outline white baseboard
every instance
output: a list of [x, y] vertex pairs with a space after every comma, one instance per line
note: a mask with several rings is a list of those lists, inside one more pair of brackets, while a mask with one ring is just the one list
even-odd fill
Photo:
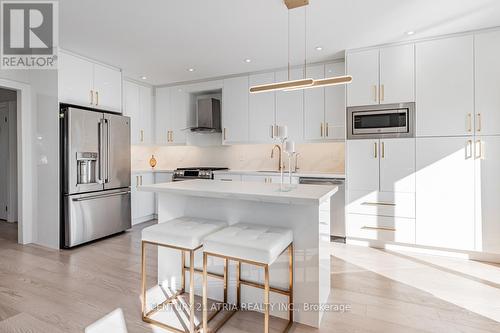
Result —
[[156, 214], [152, 214], [150, 215], [133, 219], [132, 220], [132, 226], [136, 225], [137, 224], [143, 223], [157, 218], [157, 216]]
[[346, 244], [369, 247], [388, 250], [401, 251], [442, 256], [472, 260], [500, 264], [500, 254], [472, 251], [458, 250], [434, 247], [399, 243], [367, 239], [351, 238], [347, 237], [346, 240]]

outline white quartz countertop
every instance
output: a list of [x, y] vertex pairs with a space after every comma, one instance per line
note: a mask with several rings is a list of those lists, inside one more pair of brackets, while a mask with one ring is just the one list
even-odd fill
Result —
[[[234, 170], [229, 170], [214, 171], [214, 174], [228, 174], [251, 175], [274, 176], [278, 176], [281, 174], [276, 171], [266, 171], [244, 170]], [[338, 178], [345, 179], [345, 174], [336, 173], [316, 172], [295, 172], [291, 174], [294, 177], [301, 177], [324, 178]], [[285, 175], [288, 176], [288, 172], [285, 171]]]
[[152, 172], [153, 173], [173, 173], [174, 171], [175, 170], [165, 169], [155, 169], [150, 168], [146, 169], [134, 169], [130, 172], [133, 174], [146, 173]]
[[190, 180], [186, 181], [139, 186], [138, 190], [143, 191], [161, 193], [167, 193], [191, 196], [214, 198], [223, 198], [289, 204], [318, 205], [323, 202], [330, 199], [338, 190], [337, 186], [321, 185], [307, 185], [303, 184], [297, 185], [289, 191], [285, 192], [280, 191], [280, 184], [252, 182], [241, 182], [237, 181], [227, 182], [208, 180]]

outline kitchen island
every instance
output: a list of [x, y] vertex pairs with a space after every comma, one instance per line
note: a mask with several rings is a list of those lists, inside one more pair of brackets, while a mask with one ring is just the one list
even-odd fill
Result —
[[[229, 182], [209, 180], [190, 180], [178, 182], [141, 186], [138, 190], [158, 193], [158, 219], [159, 223], [183, 216], [188, 216], [221, 220], [225, 221], [230, 225], [241, 222], [287, 228], [293, 229], [295, 255], [294, 272], [294, 321], [315, 327], [319, 326], [330, 291], [330, 199], [337, 191], [337, 186], [296, 185], [288, 191], [280, 191], [280, 184], [274, 184], [243, 182]], [[180, 252], [161, 248], [158, 251], [158, 282], [175, 290], [180, 287], [181, 275]], [[288, 256], [282, 256], [270, 267], [271, 287], [288, 289]], [[254, 309], [252, 305], [263, 304], [263, 290], [242, 286], [242, 304], [247, 304], [249, 309]], [[262, 283], [264, 272], [260, 268], [242, 264], [242, 278], [256, 282]], [[209, 279], [209, 298], [221, 301], [223, 288], [221, 280]], [[230, 263], [230, 279], [228, 292], [229, 302], [234, 301], [236, 292], [234, 263]], [[209, 271], [223, 273], [223, 263], [221, 259], [211, 258], [208, 264]], [[271, 304], [286, 304], [288, 298], [279, 294], [271, 293]], [[271, 310], [271, 315], [287, 319], [287, 309], [277, 306]], [[200, 296], [202, 291], [201, 275], [197, 275], [195, 293]], [[195, 262], [196, 268], [202, 269], [202, 252], [198, 251]]]

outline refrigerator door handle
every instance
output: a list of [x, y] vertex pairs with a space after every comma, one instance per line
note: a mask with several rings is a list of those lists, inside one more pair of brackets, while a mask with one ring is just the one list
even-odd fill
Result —
[[109, 176], [110, 164], [110, 158], [109, 154], [110, 148], [110, 129], [109, 120], [107, 119], [105, 119], [106, 129], [106, 177], [105, 182], [108, 183], [110, 182]]
[[98, 139], [99, 161], [99, 176], [96, 183], [103, 184], [105, 183], [104, 168], [105, 153], [104, 152], [104, 132], [103, 123], [104, 119], [100, 118], [98, 125], [98, 133], [99, 137]]
[[122, 191], [124, 192], [119, 192], [110, 194], [106, 194], [90, 196], [78, 198], [73, 198], [72, 201], [81, 201], [92, 200], [102, 198], [117, 196], [126, 195], [132, 193], [129, 191]]

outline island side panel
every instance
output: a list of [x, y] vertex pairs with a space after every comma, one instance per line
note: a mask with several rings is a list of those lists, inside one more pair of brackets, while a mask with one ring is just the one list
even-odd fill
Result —
[[[272, 203], [225, 198], [207, 198], [164, 193], [159, 193], [158, 216], [160, 223], [179, 216], [188, 216], [217, 219], [227, 221], [230, 225], [241, 222], [290, 228], [294, 231], [295, 262], [294, 303], [298, 309], [295, 314], [295, 321], [318, 328], [322, 314], [321, 311], [302, 311], [304, 304], [319, 304], [328, 298], [329, 290], [330, 266], [326, 264], [325, 258], [329, 257], [329, 248], [321, 244], [320, 223], [320, 213], [328, 215], [325, 221], [329, 224], [329, 212], [325, 212], [329, 207], [318, 204], [312, 205]], [[159, 262], [159, 281], [165, 281], [176, 282], [180, 281], [180, 256], [167, 249], [160, 249], [158, 258]], [[287, 256], [283, 255], [270, 269], [271, 285], [286, 289], [288, 285], [288, 269]], [[246, 287], [242, 287], [242, 303], [259, 303], [263, 301], [263, 290]], [[263, 282], [263, 269], [247, 265], [242, 265], [242, 278], [259, 282]], [[222, 285], [219, 280], [209, 281], [209, 297], [220, 300], [222, 293]], [[234, 301], [235, 294], [234, 269], [234, 263], [230, 264], [229, 300]], [[209, 267], [215, 264], [214, 271], [222, 271], [222, 261], [215, 259], [209, 262]], [[286, 302], [286, 298], [280, 295], [271, 294], [271, 302]], [[201, 276], [196, 276], [196, 294], [201, 295]], [[272, 314], [286, 319], [286, 312], [274, 309]], [[196, 256], [195, 264], [197, 268], [201, 267], [201, 253]], [[322, 227], [325, 231], [329, 225]], [[190, 278], [187, 273], [186, 279]]]

